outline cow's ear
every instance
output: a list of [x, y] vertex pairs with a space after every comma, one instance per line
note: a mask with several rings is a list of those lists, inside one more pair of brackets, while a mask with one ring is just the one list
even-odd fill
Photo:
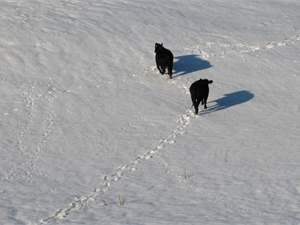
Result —
[[211, 80], [210, 79], [209, 84], [213, 83], [213, 80]]
[[161, 43], [161, 46], [163, 46], [163, 43]]

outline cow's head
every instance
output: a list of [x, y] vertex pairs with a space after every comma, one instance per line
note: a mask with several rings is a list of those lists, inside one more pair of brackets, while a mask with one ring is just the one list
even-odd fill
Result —
[[213, 80], [203, 79], [199, 78], [201, 79], [199, 80], [201, 84], [206, 84], [207, 85], [213, 83]]
[[156, 53], [160, 51], [163, 47], [163, 43], [159, 44], [160, 43], [155, 43], [155, 51], [154, 52]]

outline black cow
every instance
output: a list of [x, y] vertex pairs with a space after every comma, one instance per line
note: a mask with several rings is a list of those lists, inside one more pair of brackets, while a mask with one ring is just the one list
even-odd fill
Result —
[[155, 49], [156, 57], [155, 55], [157, 69], [158, 69], [161, 74], [164, 74], [166, 70], [166, 67], [168, 67], [168, 72], [170, 79], [172, 79], [172, 75], [173, 61], [174, 58], [172, 52], [169, 50], [163, 47], [163, 42], [162, 44], [156, 43], [155, 45]]
[[214, 82], [212, 80], [204, 79], [199, 78], [201, 79], [193, 83], [190, 87], [191, 100], [192, 100], [194, 108], [195, 108], [195, 114], [198, 114], [198, 109], [200, 102], [202, 102], [202, 106], [203, 104], [205, 109], [208, 107], [206, 105], [208, 96], [209, 94], [209, 84], [213, 83]]

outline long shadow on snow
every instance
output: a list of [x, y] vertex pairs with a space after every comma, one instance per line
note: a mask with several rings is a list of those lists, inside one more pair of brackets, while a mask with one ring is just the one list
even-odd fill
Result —
[[187, 74], [190, 73], [198, 71], [212, 67], [212, 65], [207, 61], [200, 58], [196, 55], [195, 54], [191, 55], [188, 55], [178, 56], [174, 58], [179, 60], [175, 62], [174, 63], [174, 72], [175, 70], [173, 77], [182, 76]]
[[239, 91], [231, 93], [225, 94], [224, 97], [218, 99], [210, 102], [215, 102], [216, 104], [211, 107], [209, 107], [204, 111], [200, 112], [201, 115], [225, 109], [236, 105], [244, 103], [254, 98], [254, 94], [251, 93], [251, 92], [244, 90], [240, 91]]

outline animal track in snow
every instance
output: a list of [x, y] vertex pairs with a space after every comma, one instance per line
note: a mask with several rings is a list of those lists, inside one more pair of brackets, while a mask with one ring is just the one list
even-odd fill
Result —
[[[51, 128], [53, 124], [53, 119], [55, 115], [54, 111], [50, 110], [45, 112], [43, 121], [45, 125], [44, 129], [41, 129], [40, 140], [34, 148], [29, 148], [25, 136], [30, 130], [35, 121], [34, 121], [37, 116], [35, 106], [38, 101], [43, 96], [36, 93], [36, 81], [33, 81], [20, 85], [20, 90], [23, 95], [24, 99], [23, 103], [28, 112], [27, 117], [24, 124], [21, 126], [20, 131], [15, 134], [15, 139], [17, 148], [22, 157], [23, 162], [19, 163], [18, 165], [14, 165], [6, 172], [5, 179], [12, 179], [16, 177], [26, 180], [30, 183], [31, 176], [35, 169], [37, 161], [41, 152], [44, 151], [48, 139], [51, 132]], [[56, 97], [51, 91], [47, 91], [43, 97], [47, 100], [47, 104], [51, 104]], [[46, 86], [50, 87], [52, 84], [51, 82]], [[47, 109], [47, 107], [44, 108]]]
[[286, 38], [283, 40], [275, 42], [273, 41], [260, 46], [254, 46], [246, 45], [241, 43], [235, 44], [219, 44], [211, 42], [207, 42], [204, 44], [199, 45], [192, 47], [186, 47], [185, 50], [187, 50], [191, 51], [191, 53], [198, 55], [203, 59], [208, 59], [212, 57], [217, 57], [222, 58], [229, 54], [240, 53], [254, 52], [264, 50], [269, 50], [278, 47], [280, 47], [296, 43], [296, 42], [300, 41], [300, 34], [296, 34], [298, 35], [291, 36], [290, 38]]
[[[34, 115], [33, 110], [34, 112], [35, 103], [35, 99], [34, 94], [35, 90], [36, 82], [34, 82], [30, 85], [21, 85], [20, 89], [23, 94], [24, 98], [24, 102], [25, 106], [28, 110], [28, 116], [25, 123], [21, 128], [19, 133], [15, 135], [16, 142], [19, 153], [24, 157], [28, 157], [28, 155], [26, 147], [23, 142], [24, 137], [30, 128], [31, 124], [33, 123]], [[24, 166], [25, 162], [19, 165], [14, 165], [10, 168], [5, 177], [7, 179], [11, 179], [15, 176], [15, 172], [20, 166]]]
[[[39, 224], [46, 224], [58, 221], [67, 217], [70, 212], [74, 210], [78, 210], [88, 205], [90, 201], [94, 201], [97, 196], [109, 190], [114, 182], [118, 181], [123, 178], [124, 173], [134, 171], [142, 161], [156, 157], [160, 159], [161, 164], [170, 175], [177, 178], [180, 182], [183, 178], [170, 169], [167, 162], [161, 157], [160, 152], [166, 145], [175, 143], [177, 138], [186, 133], [185, 129], [193, 118], [197, 117], [191, 110], [187, 110], [186, 112], [178, 117], [177, 126], [167, 138], [159, 140], [154, 146], [154, 147], [148, 150], [144, 154], [136, 156], [135, 160], [125, 165], [117, 167], [113, 173], [109, 175], [105, 175], [100, 181], [102, 185], [98, 188], [95, 188], [88, 196], [77, 198], [67, 206], [64, 208], [57, 209], [55, 213], [45, 219], [40, 220]], [[206, 45], [201, 45], [190, 48], [186, 48], [187, 50], [191, 50], [192, 53], [200, 55], [203, 59], [207, 59], [211, 57], [223, 57], [228, 54], [233, 53], [240, 53], [271, 49], [277, 46], [284, 46], [300, 40], [300, 35], [278, 42], [270, 42], [263, 46], [251, 46], [240, 44], [231, 45], [227, 44], [206, 43]], [[237, 206], [232, 204], [224, 198], [210, 196], [204, 193], [202, 193], [203, 198], [207, 198], [214, 203], [223, 204], [231, 208], [235, 208], [237, 211], [242, 212], [246, 210], [243, 206]], [[178, 83], [170, 79], [169, 83], [179, 86], [185, 94], [189, 93], [187, 86], [176, 84]], [[186, 183], [186, 187], [197, 193], [203, 192], [203, 190], [192, 186]], [[151, 70], [155, 70], [154, 66]], [[222, 53], [215, 53], [220, 52]]]
[[148, 150], [142, 155], [138, 155], [135, 160], [125, 165], [117, 167], [113, 173], [109, 175], [105, 175], [102, 179], [102, 183], [101, 187], [94, 189], [89, 196], [84, 197], [77, 199], [70, 203], [67, 207], [58, 209], [54, 214], [45, 219], [40, 220], [39, 224], [46, 224], [54, 222], [62, 219], [68, 216], [69, 213], [74, 210], [77, 210], [87, 205], [90, 201], [94, 201], [95, 198], [101, 193], [108, 191], [113, 183], [119, 181], [126, 172], [130, 172], [136, 170], [138, 165], [143, 161], [147, 160], [159, 155], [160, 150], [166, 146], [166, 145], [175, 143], [177, 138], [185, 133], [185, 129], [193, 118], [197, 117], [191, 110], [187, 110], [183, 115], [180, 115], [177, 121], [177, 127], [171, 131], [171, 135], [164, 139], [159, 140], [154, 146], [154, 147]]

